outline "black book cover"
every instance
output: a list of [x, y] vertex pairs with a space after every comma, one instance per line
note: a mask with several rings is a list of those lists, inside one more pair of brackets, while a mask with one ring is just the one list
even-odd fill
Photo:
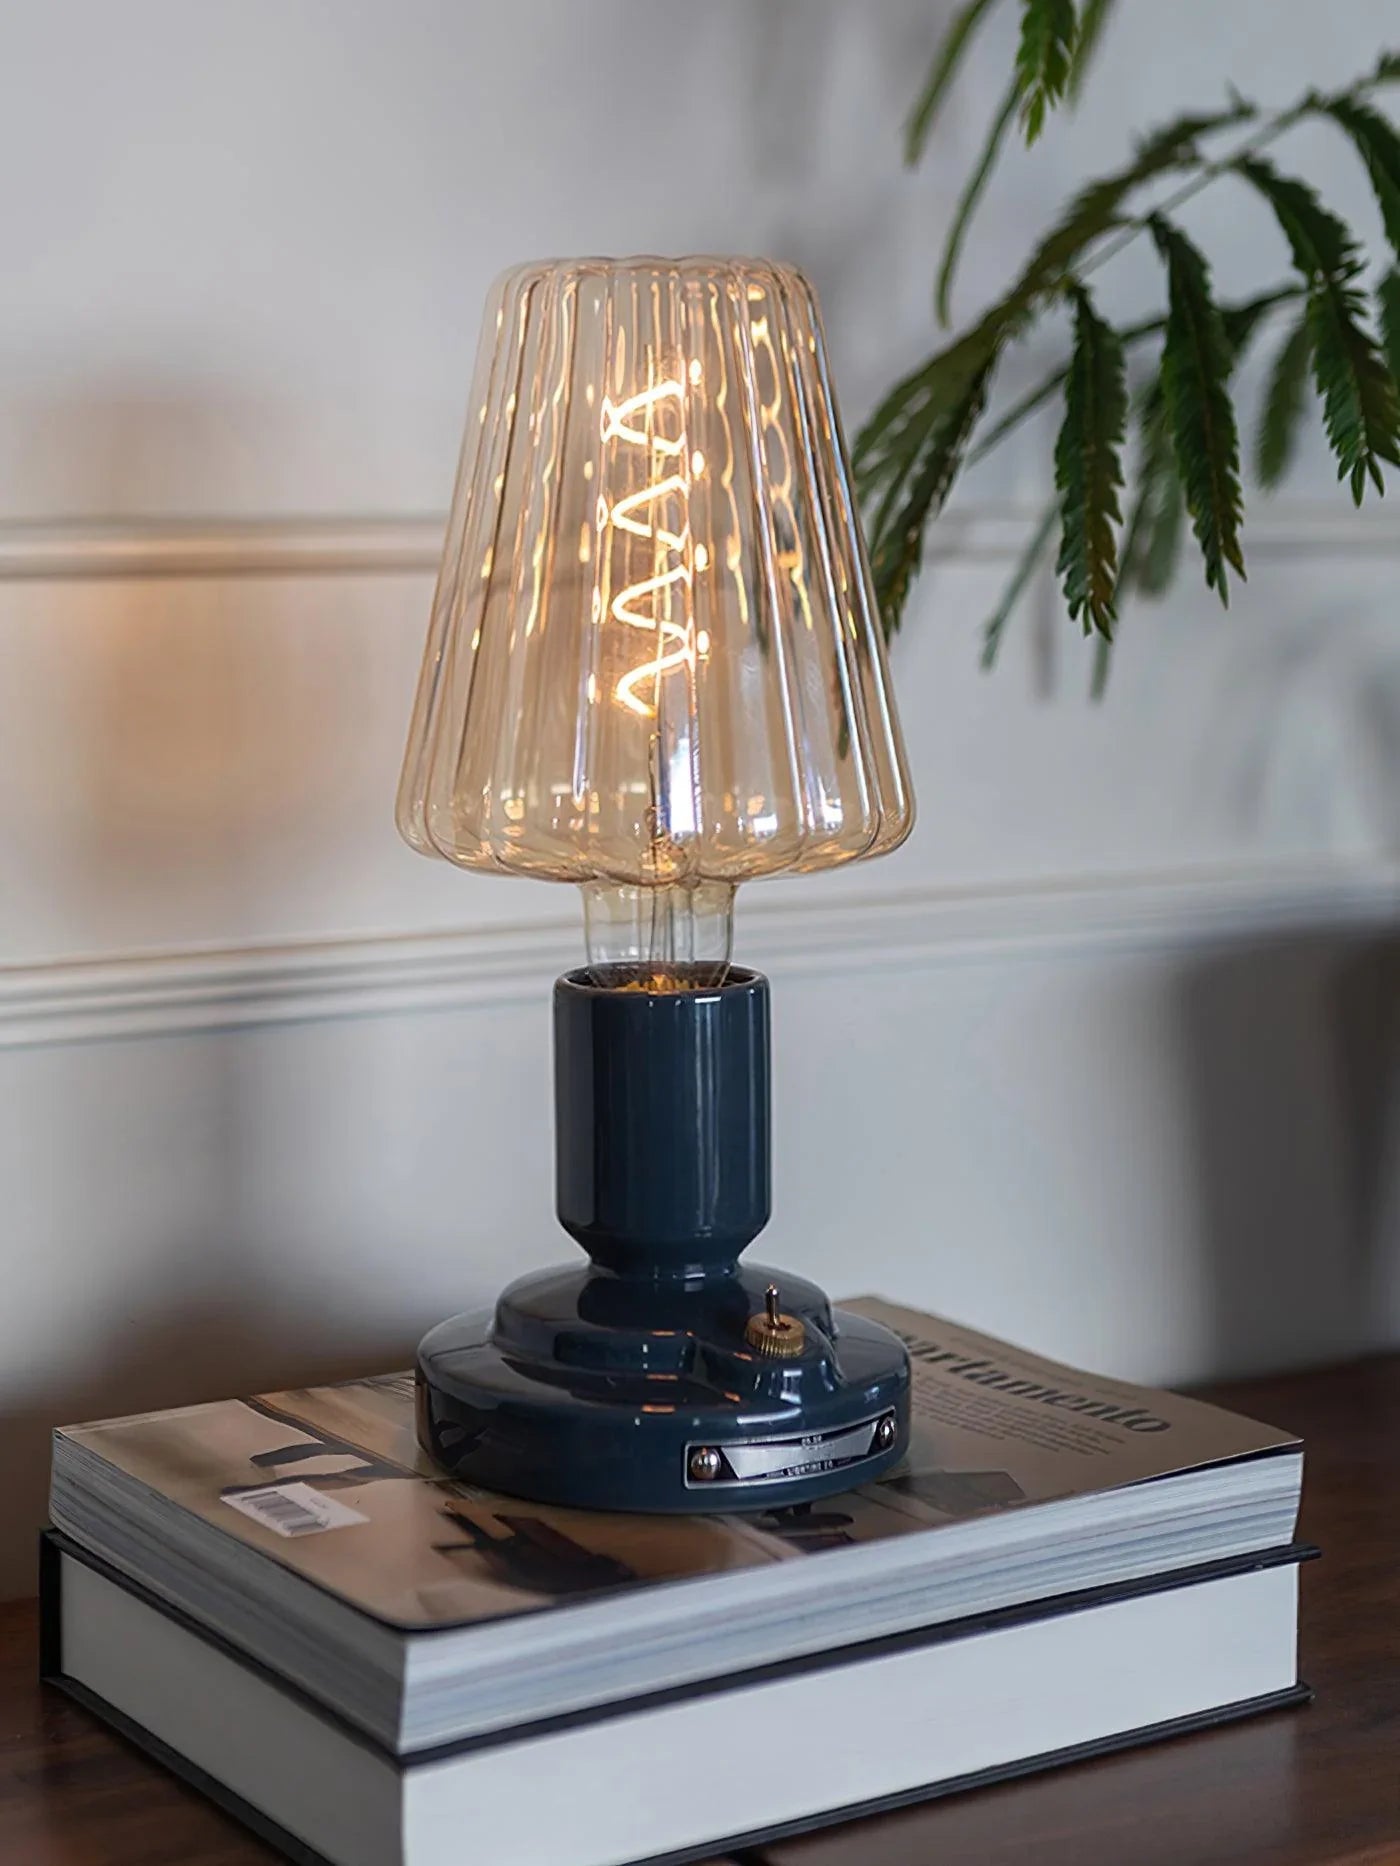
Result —
[[[60, 1557], [82, 1562], [238, 1661], [366, 1749], [375, 1749], [372, 1741], [256, 1661], [216, 1637], [63, 1535], [47, 1530], [40, 1546], [40, 1673], [44, 1681], [60, 1689], [300, 1866], [334, 1866], [329, 1860], [272, 1821], [257, 1808], [62, 1671]], [[600, 1706], [427, 1751], [396, 1763], [401, 1770], [498, 1742], [511, 1741], [693, 1695], [730, 1689], [805, 1670], [830, 1669], [912, 1646], [930, 1644], [1144, 1595], [1315, 1558], [1321, 1552], [1311, 1545], [1295, 1544], [1162, 1575], [905, 1633], [624, 1702]], [[632, 1866], [677, 1866], [758, 1847], [812, 1830], [1218, 1726], [1311, 1700], [1311, 1690], [1301, 1682], [1288, 1689], [1015, 1761], [1007, 1764], [761, 1830], [714, 1838], [698, 1847], [651, 1855]]]

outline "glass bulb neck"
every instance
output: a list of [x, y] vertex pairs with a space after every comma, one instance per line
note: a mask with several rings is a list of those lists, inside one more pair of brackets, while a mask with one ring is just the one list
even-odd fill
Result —
[[582, 884], [589, 975], [592, 983], [605, 988], [665, 992], [712, 988], [724, 984], [731, 959], [734, 884], [699, 881], [670, 883], [657, 886], [594, 882]]

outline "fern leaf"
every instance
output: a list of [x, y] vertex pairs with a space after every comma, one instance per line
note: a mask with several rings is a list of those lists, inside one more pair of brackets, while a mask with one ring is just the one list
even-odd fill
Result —
[[1324, 111], [1347, 133], [1364, 161], [1381, 214], [1387, 238], [1396, 254], [1400, 254], [1400, 135], [1388, 120], [1363, 102], [1342, 96], [1324, 104]]
[[[1160, 373], [1150, 381], [1140, 399], [1138, 410], [1139, 436], [1135, 474], [1137, 490], [1126, 525], [1121, 553], [1120, 591], [1134, 589], [1154, 599], [1165, 593], [1175, 575], [1185, 510]], [[1302, 296], [1299, 286], [1275, 289], [1246, 302], [1221, 308], [1221, 319], [1233, 369], [1237, 367], [1258, 327], [1276, 307]]]
[[1228, 606], [1227, 565], [1245, 576], [1239, 538], [1242, 513], [1237, 426], [1227, 384], [1233, 359], [1221, 316], [1211, 294], [1208, 265], [1198, 250], [1179, 229], [1155, 215], [1150, 223], [1155, 242], [1167, 266], [1169, 311], [1162, 356], [1161, 380], [1166, 411], [1185, 502], [1205, 562], [1206, 581]]
[[878, 477], [912, 447], [916, 452], [934, 421], [962, 392], [996, 347], [997, 334], [978, 326], [930, 358], [896, 383], [869, 417], [856, 438], [852, 455], [856, 475], [865, 494], [868, 480]]
[[1380, 461], [1400, 466], [1400, 407], [1395, 380], [1364, 323], [1364, 299], [1352, 285], [1331, 281], [1310, 295], [1307, 311], [1313, 350], [1315, 380], [1323, 402], [1324, 425], [1338, 465], [1338, 477], [1348, 479], [1355, 504], [1361, 504], [1368, 477], [1379, 493], [1385, 491]]
[[1377, 287], [1377, 298], [1379, 321], [1383, 351], [1393, 379], [1400, 384], [1400, 271], [1392, 267], [1382, 278]]
[[1256, 439], [1255, 464], [1260, 485], [1271, 489], [1282, 480], [1292, 459], [1311, 359], [1311, 333], [1306, 311], [1299, 317], [1278, 351], [1270, 373]]
[[1311, 283], [1317, 277], [1353, 276], [1363, 263], [1355, 241], [1346, 224], [1324, 207], [1312, 187], [1296, 178], [1282, 175], [1262, 157], [1243, 157], [1235, 166], [1267, 199], [1291, 250], [1296, 269]]
[[1083, 619], [1084, 630], [1111, 637], [1115, 618], [1114, 595], [1118, 576], [1117, 527], [1121, 522], [1119, 491], [1123, 483], [1121, 456], [1127, 413], [1124, 349], [1119, 334], [1099, 317], [1086, 290], [1075, 287], [1075, 339], [1065, 394], [1065, 412], [1055, 451], [1055, 483], [1059, 493], [1062, 540], [1057, 566], [1071, 619]]
[[1400, 80], [1400, 52], [1385, 51], [1380, 56], [1375, 67], [1366, 82], [1370, 85], [1379, 85]]
[[1323, 403], [1324, 424], [1341, 478], [1348, 479], [1355, 503], [1361, 503], [1368, 477], [1379, 492], [1385, 488], [1380, 461], [1400, 464], [1400, 410], [1395, 381], [1365, 323], [1364, 302], [1353, 282], [1364, 264], [1357, 243], [1344, 222], [1324, 208], [1311, 188], [1295, 178], [1283, 176], [1260, 158], [1241, 161], [1239, 171], [1268, 199], [1293, 253], [1294, 263], [1309, 285], [1307, 315], [1316, 387]]
[[937, 51], [925, 84], [906, 125], [905, 158], [908, 165], [914, 166], [921, 157], [940, 107], [975, 30], [996, 0], [968, 0], [952, 21]]
[[981, 665], [984, 671], [990, 671], [996, 660], [1006, 627], [1049, 544], [1059, 510], [1058, 501], [1051, 501], [1046, 507], [1011, 576], [995, 611], [984, 626]]
[[1114, 225], [1127, 196], [1167, 171], [1200, 165], [1199, 138], [1254, 117], [1254, 106], [1236, 98], [1226, 109], [1212, 113], [1182, 115], [1151, 134], [1138, 148], [1131, 162], [1115, 173], [1090, 184], [1071, 203], [1063, 217], [1035, 249], [1012, 289], [982, 322], [1006, 334], [1018, 334], [1023, 320], [1055, 289], [1086, 248]]
[[1085, 0], [1076, 36], [1067, 86], [1067, 98], [1073, 106], [1078, 102], [1086, 77], [1114, 4], [1114, 0]]
[[1048, 111], [1063, 98], [1069, 77], [1076, 34], [1075, 0], [1022, 0], [1022, 20], [1015, 64], [1017, 82], [1022, 104], [1022, 120], [1026, 143], [1033, 144], [1041, 132]]
[[981, 414], [997, 358], [995, 353], [968, 383], [961, 396], [932, 423], [922, 449], [899, 483], [901, 496], [897, 503], [886, 497], [871, 529], [870, 546], [871, 575], [887, 638], [899, 629], [912, 580], [920, 567], [926, 526], [941, 508], [959, 468], [971, 432]]
[[950, 297], [953, 278], [971, 217], [989, 181], [1006, 134], [1018, 106], [1019, 92], [1017, 85], [1013, 82], [994, 121], [979, 161], [963, 190], [947, 240], [937, 281], [936, 308], [940, 323], [946, 327], [950, 318]]

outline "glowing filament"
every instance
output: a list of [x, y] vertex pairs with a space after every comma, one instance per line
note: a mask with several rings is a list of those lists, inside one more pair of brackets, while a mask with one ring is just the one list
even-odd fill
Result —
[[[662, 678], [670, 669], [694, 665], [688, 597], [692, 579], [688, 507], [690, 484], [683, 469], [689, 456], [683, 427], [684, 400], [681, 382], [667, 378], [616, 404], [605, 399], [602, 411], [602, 438], [644, 451], [648, 481], [641, 489], [618, 498], [606, 511], [606, 521], [614, 530], [651, 543], [652, 571], [628, 583], [612, 600], [608, 612], [622, 625], [655, 634], [655, 656], [624, 674], [614, 689], [615, 700], [643, 718], [655, 717], [659, 704]], [[679, 432], [673, 438], [661, 431], [661, 415], [667, 403], [674, 405]], [[650, 700], [638, 689], [650, 682]], [[680, 521], [669, 515], [679, 506]]]

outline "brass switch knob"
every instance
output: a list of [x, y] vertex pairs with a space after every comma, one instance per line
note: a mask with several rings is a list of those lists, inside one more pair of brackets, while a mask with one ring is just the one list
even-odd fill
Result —
[[778, 1286], [770, 1284], [765, 1293], [765, 1311], [750, 1316], [745, 1329], [745, 1341], [760, 1356], [777, 1359], [795, 1358], [801, 1354], [805, 1345], [805, 1331], [802, 1321], [780, 1310]]

